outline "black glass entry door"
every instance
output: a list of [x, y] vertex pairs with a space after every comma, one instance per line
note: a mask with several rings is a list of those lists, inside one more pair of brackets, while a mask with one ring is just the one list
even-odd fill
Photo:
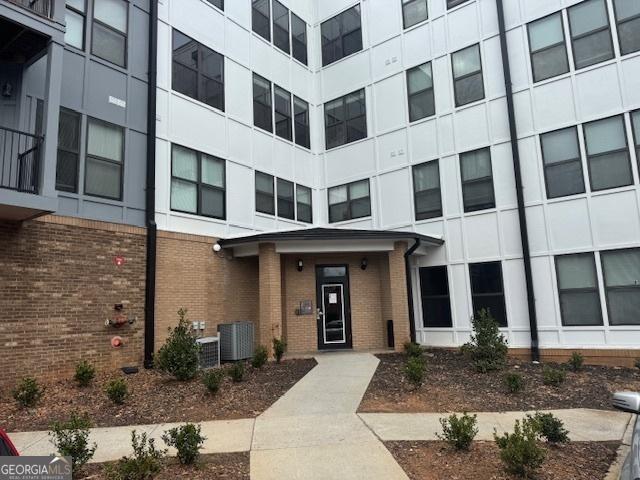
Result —
[[317, 301], [317, 315], [318, 349], [340, 349], [352, 347], [350, 305], [348, 274], [348, 267], [344, 265], [318, 265], [316, 269]]

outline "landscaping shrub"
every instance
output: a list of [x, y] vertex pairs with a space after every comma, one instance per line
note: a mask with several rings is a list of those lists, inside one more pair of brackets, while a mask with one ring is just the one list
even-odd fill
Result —
[[223, 379], [224, 372], [219, 369], [212, 369], [203, 373], [202, 377], [202, 381], [205, 386], [209, 392], [214, 394], [218, 392]]
[[584, 361], [584, 357], [579, 353], [574, 351], [571, 356], [567, 363], [569, 367], [572, 371], [576, 372], [581, 370], [583, 366]]
[[37, 381], [31, 377], [24, 377], [12, 392], [13, 398], [23, 407], [34, 407], [40, 399], [44, 393], [44, 389], [40, 387]]
[[477, 423], [477, 415], [472, 416], [465, 413], [460, 417], [454, 414], [446, 418], [441, 418], [440, 423], [442, 427], [442, 434], [436, 433], [437, 437], [459, 450], [469, 450], [471, 444], [478, 432]]
[[544, 366], [543, 371], [543, 382], [545, 385], [549, 385], [557, 387], [561, 385], [566, 379], [566, 373], [564, 370], [556, 368], [549, 366]]
[[85, 387], [89, 385], [95, 376], [95, 368], [87, 360], [83, 360], [76, 366], [76, 370], [74, 378], [80, 387]]
[[508, 348], [506, 338], [500, 333], [498, 323], [490, 314], [487, 310], [483, 309], [472, 319], [473, 329], [473, 333], [471, 337], [471, 341], [463, 346], [462, 352], [469, 356], [476, 370], [482, 373], [490, 371], [502, 369], [506, 364], [507, 352]]
[[268, 359], [268, 352], [266, 347], [259, 345], [255, 350], [251, 363], [253, 368], [262, 368], [266, 363]]
[[123, 404], [125, 400], [128, 395], [128, 388], [126, 383], [124, 379], [120, 378], [109, 381], [107, 385], [105, 390], [108, 398], [116, 404], [119, 405]]
[[176, 448], [179, 461], [183, 464], [194, 464], [199, 455], [199, 451], [202, 447], [206, 438], [201, 435], [201, 426], [188, 423], [185, 425], [167, 430], [162, 437], [163, 441], [168, 445]]
[[569, 442], [569, 433], [564, 427], [564, 423], [558, 418], [551, 413], [544, 413], [536, 412], [534, 416], [527, 415], [528, 420], [534, 423], [535, 427], [540, 435], [550, 443], [565, 443]]
[[504, 380], [508, 390], [511, 393], [518, 393], [522, 391], [524, 387], [524, 380], [523, 376], [519, 373], [515, 372], [510, 372], [505, 375]]
[[196, 337], [191, 330], [190, 325], [186, 317], [187, 311], [183, 309], [178, 310], [179, 322], [175, 328], [169, 330], [170, 334], [165, 344], [160, 349], [156, 357], [156, 365], [159, 369], [172, 375], [177, 379], [181, 381], [191, 380], [197, 375], [199, 363], [199, 357], [200, 347], [196, 340]]
[[52, 437], [52, 442], [61, 456], [66, 457], [71, 457], [74, 472], [88, 462], [93, 456], [97, 446], [95, 442], [90, 446], [89, 439], [89, 430], [92, 426], [88, 416], [80, 416], [74, 413], [67, 422], [52, 422], [50, 429], [52, 431], [48, 434]]
[[123, 457], [114, 465], [107, 467], [106, 472], [106, 476], [111, 480], [147, 480], [152, 478], [158, 474], [162, 468], [163, 460], [166, 450], [156, 450], [154, 439], [148, 439], [147, 434], [143, 432], [139, 437], [134, 429], [132, 433], [132, 445], [134, 452], [132, 457]]
[[237, 383], [242, 382], [244, 378], [245, 372], [244, 362], [236, 362], [228, 369], [228, 373], [232, 380]]
[[423, 353], [423, 349], [422, 348], [418, 343], [414, 342], [406, 342], [404, 345], [404, 349], [407, 356], [410, 357], [422, 357]]
[[287, 344], [285, 340], [274, 338], [273, 341], [273, 346], [274, 356], [276, 360], [277, 363], [280, 363], [285, 352]]
[[406, 363], [405, 370], [406, 379], [416, 387], [418, 387], [423, 383], [425, 372], [425, 365], [423, 359], [420, 357], [409, 357]]
[[494, 438], [497, 445], [500, 450], [500, 457], [507, 471], [525, 477], [529, 477], [542, 466], [546, 456], [546, 450], [538, 445], [538, 431], [535, 422], [526, 419], [521, 422], [516, 420], [513, 434], [506, 433], [502, 436], [498, 436], [494, 431]]
[[640, 369], [640, 358], [639, 358], [635, 360], [635, 364], [634, 364], [636, 368]]

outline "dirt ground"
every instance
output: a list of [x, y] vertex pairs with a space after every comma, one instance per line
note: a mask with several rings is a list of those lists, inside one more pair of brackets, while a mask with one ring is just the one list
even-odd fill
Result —
[[[72, 412], [88, 414], [94, 426], [99, 427], [188, 421], [195, 422], [256, 417], [270, 406], [317, 364], [313, 359], [285, 360], [280, 364], [270, 362], [261, 369], [254, 369], [247, 364], [244, 382], [235, 383], [226, 376], [219, 392], [213, 395], [208, 392], [199, 378], [185, 382], [179, 382], [155, 370], [140, 370], [137, 374], [125, 375], [120, 371], [107, 375], [98, 375], [90, 386], [81, 389], [72, 379], [42, 385], [46, 388], [43, 397], [34, 408], [21, 408], [12, 397], [10, 391], [2, 391], [0, 399], [0, 427], [8, 431], [27, 431], [48, 429], [52, 421], [67, 419]], [[105, 387], [110, 379], [124, 377], [129, 388], [129, 396], [123, 405], [116, 405], [106, 396]]]
[[[499, 455], [499, 450], [494, 442], [474, 442], [469, 452], [459, 452], [442, 442], [386, 442], [386, 446], [405, 471], [411, 480], [513, 480], [521, 478], [506, 473]], [[557, 447], [547, 446], [547, 457], [544, 464], [535, 476], [535, 480], [602, 480], [615, 459], [619, 444], [614, 442], [597, 443], [593, 442], [577, 442]]]
[[[503, 371], [482, 374], [475, 371], [466, 359], [457, 352], [445, 350], [430, 350], [425, 353], [426, 371], [425, 380], [422, 386], [416, 389], [406, 380], [404, 372], [406, 356], [402, 354], [379, 354], [380, 363], [359, 408], [359, 412], [410, 412], [501, 411], [576, 408], [611, 409], [611, 397], [613, 392], [621, 390], [640, 391], [640, 370], [636, 369], [593, 366], [585, 366], [578, 372], [568, 371], [566, 381], [558, 387], [544, 385], [542, 374], [543, 366], [513, 359], [509, 359], [509, 366]], [[517, 394], [508, 393], [503, 379], [507, 372], [519, 372], [524, 376], [525, 388]]]

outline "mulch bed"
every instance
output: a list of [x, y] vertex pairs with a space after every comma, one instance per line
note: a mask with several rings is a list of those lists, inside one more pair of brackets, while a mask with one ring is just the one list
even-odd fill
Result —
[[[202, 455], [197, 464], [192, 466], [184, 466], [179, 464], [175, 459], [167, 462], [162, 471], [158, 476], [154, 477], [155, 480], [174, 480], [180, 478], [195, 480], [226, 479], [231, 480], [250, 480], [250, 457], [248, 452], [242, 453], [231, 453], [207, 455]], [[89, 464], [84, 467], [78, 478], [89, 480], [103, 480], [107, 478], [104, 474], [104, 464]]]
[[[411, 480], [510, 480], [521, 478], [506, 473], [499, 455], [499, 450], [494, 442], [474, 442], [469, 452], [459, 452], [442, 442], [387, 442], [385, 444]], [[613, 442], [578, 442], [556, 447], [547, 447], [547, 456], [544, 464], [535, 476], [535, 480], [603, 480], [616, 457], [616, 453], [619, 443]]]
[[[69, 419], [70, 412], [87, 413], [95, 427], [118, 426], [190, 421], [223, 420], [255, 417], [262, 413], [317, 364], [314, 359], [284, 360], [280, 365], [269, 361], [262, 369], [255, 369], [247, 364], [244, 382], [236, 383], [226, 376], [217, 394], [213, 395], [208, 392], [199, 378], [186, 382], [180, 382], [155, 370], [140, 370], [137, 374], [125, 375], [119, 371], [111, 374], [98, 375], [90, 387], [80, 388], [72, 379], [45, 384], [45, 394], [36, 407], [27, 409], [20, 408], [11, 396], [11, 391], [2, 391], [0, 401], [0, 426], [7, 431], [47, 430], [52, 421]], [[129, 396], [123, 405], [116, 405], [109, 400], [104, 389], [109, 380], [124, 376], [129, 390]]]
[[[424, 384], [416, 390], [406, 379], [404, 371], [406, 356], [402, 354], [379, 354], [380, 363], [359, 407], [359, 412], [414, 412], [513, 411], [543, 409], [579, 408], [610, 409], [612, 392], [623, 390], [640, 391], [640, 372], [636, 369], [595, 366], [585, 366], [578, 372], [568, 371], [566, 381], [558, 387], [544, 385], [542, 374], [543, 366], [513, 359], [509, 359], [509, 366], [503, 371], [482, 374], [475, 371], [466, 358], [456, 352], [447, 350], [430, 350], [425, 353], [426, 371]], [[523, 391], [515, 394], [508, 393], [504, 381], [505, 372], [515, 372], [522, 373], [525, 384]]]

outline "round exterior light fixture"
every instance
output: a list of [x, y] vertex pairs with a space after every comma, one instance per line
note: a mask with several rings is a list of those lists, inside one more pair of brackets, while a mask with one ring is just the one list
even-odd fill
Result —
[[216, 253], [221, 251], [221, 246], [217, 243], [216, 242], [213, 246], [213, 251], [216, 252]]

